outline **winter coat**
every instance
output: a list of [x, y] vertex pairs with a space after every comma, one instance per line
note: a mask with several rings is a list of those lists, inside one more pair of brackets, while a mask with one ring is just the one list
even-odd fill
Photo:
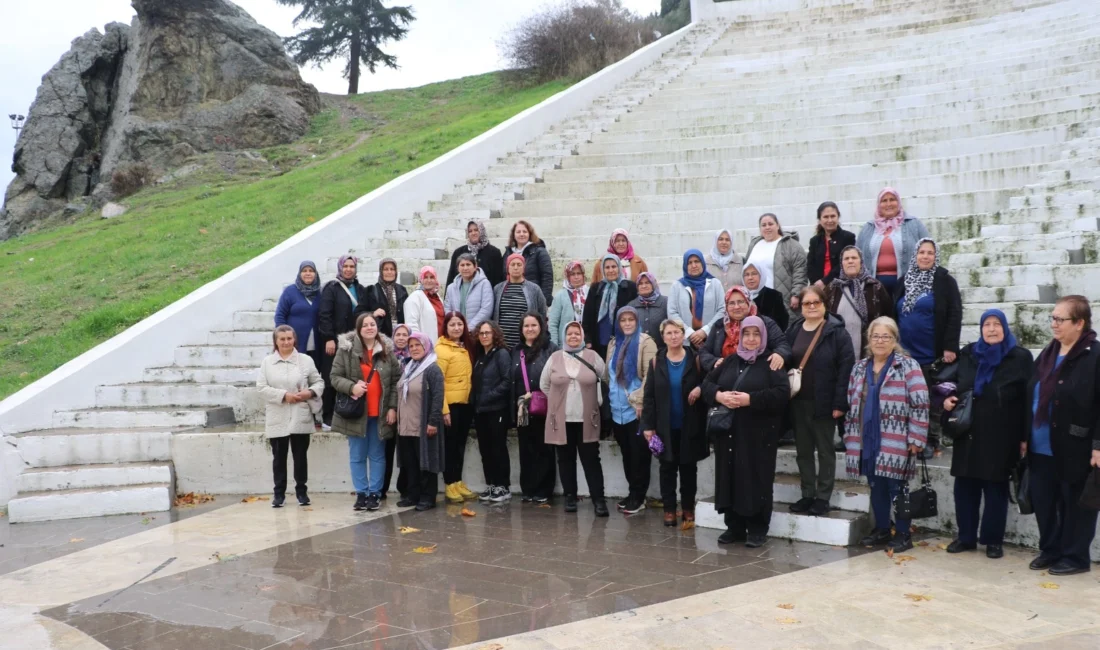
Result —
[[389, 301], [386, 298], [385, 292], [379, 282], [366, 288], [366, 297], [363, 311], [373, 314], [377, 309], [382, 309], [387, 313], [383, 316], [376, 319], [380, 332], [387, 336], [392, 336], [393, 330], [396, 326], [405, 323], [405, 304], [409, 296], [407, 288], [401, 284], [395, 283], [394, 287], [396, 302], [396, 317], [391, 312]]
[[[542, 292], [544, 303], [548, 306], [553, 303], [554, 277], [553, 265], [545, 244], [541, 239], [538, 243], [532, 243], [525, 247], [522, 253], [526, 262], [524, 274], [526, 279], [540, 288]], [[506, 259], [516, 251], [511, 247], [507, 247], [503, 254], [504, 278], [507, 278]], [[544, 308], [541, 313], [546, 314], [546, 309]]]
[[[773, 277], [772, 287], [779, 292], [783, 299], [785, 307], [789, 308], [791, 298], [800, 294], [801, 290], [808, 285], [807, 262], [806, 252], [799, 243], [797, 233], [787, 233], [782, 235], [776, 248], [773, 264]], [[746, 260], [751, 259], [753, 249], [757, 243], [763, 240], [763, 236], [756, 236], [751, 241], [746, 256]], [[792, 316], [800, 315], [791, 310]]]
[[[490, 244], [480, 248], [476, 256], [478, 268], [485, 273], [485, 277], [489, 282], [491, 287], [503, 281], [505, 277], [503, 258], [500, 249]], [[452, 255], [445, 285], [450, 286], [458, 275], [458, 258], [463, 254], [470, 252], [468, 243], [456, 248]]]
[[[1031, 353], [1022, 347], [1016, 347], [1007, 354], [995, 369], [991, 380], [984, 388], [981, 396], [974, 396], [971, 427], [966, 433], [955, 439], [952, 449], [951, 476], [993, 481], [1008, 481], [1010, 473], [1018, 464], [1020, 442], [1028, 442], [1031, 404], [1031, 395], [1026, 390], [1035, 372], [1035, 365]], [[958, 358], [957, 394], [973, 390], [978, 364], [970, 344], [962, 350]], [[952, 413], [944, 410], [944, 419]]]
[[[569, 295], [569, 290], [562, 288], [555, 295], [553, 303], [549, 306], [548, 323], [548, 328], [551, 340], [556, 346], [560, 347], [564, 341], [566, 328], [570, 322], [577, 321]], [[586, 297], [589, 287], [585, 285], [584, 289]]]
[[437, 364], [443, 374], [445, 385], [445, 396], [443, 414], [450, 414], [449, 404], [468, 404], [472, 383], [472, 364], [468, 351], [447, 337], [443, 336], [438, 339], [434, 349], [437, 356]]
[[457, 276], [453, 282], [448, 286], [444, 303], [445, 312], [453, 311], [462, 313], [467, 321], [468, 328], [472, 333], [481, 323], [493, 318], [495, 301], [493, 288], [483, 270], [479, 268], [472, 281], [468, 292], [465, 311], [460, 309], [462, 276]]
[[679, 449], [673, 449], [670, 423], [671, 405], [669, 398], [671, 386], [667, 361], [667, 350], [659, 351], [650, 366], [643, 389], [643, 406], [641, 424], [643, 431], [655, 431], [662, 441], [664, 450], [658, 458], [662, 461], [683, 464], [692, 464], [704, 459], [709, 455], [709, 446], [706, 434], [704, 401], [700, 398], [694, 405], [689, 405], [688, 396], [693, 389], [700, 386], [704, 378], [699, 357], [690, 347], [686, 347], [683, 373], [681, 379], [681, 395], [683, 411]]
[[[566, 402], [570, 385], [574, 379], [569, 376], [565, 358], [568, 353], [562, 349], [552, 354], [545, 366], [539, 381], [540, 388], [547, 395], [548, 403], [544, 440], [546, 444], [557, 445], [567, 445], [566, 424]], [[601, 422], [598, 382], [604, 371], [604, 362], [594, 350], [586, 349], [577, 354], [596, 370], [595, 374], [582, 364], [576, 378], [582, 397], [582, 410], [584, 415], [582, 433], [582, 443], [595, 443], [599, 441]]]
[[411, 333], [423, 333], [433, 341], [443, 334], [437, 330], [439, 329], [437, 314], [430, 300], [421, 288], [411, 293], [405, 303], [404, 309], [405, 313], [405, 323], [410, 329]]
[[[692, 324], [693, 305], [692, 294], [688, 287], [676, 280], [669, 292], [667, 312], [670, 319], [680, 319], [686, 327], [685, 338], [689, 337], [696, 331]], [[724, 314], [725, 294], [721, 282], [717, 279], [707, 279], [704, 290], [703, 309], [701, 321], [702, 325], [700, 329], [709, 335], [716, 315]]]
[[[853, 349], [857, 358], [863, 357], [867, 346], [867, 326], [878, 317], [885, 316], [896, 319], [895, 302], [883, 284], [871, 276], [864, 282], [863, 289], [865, 302], [867, 306], [868, 315], [866, 321], [861, 323], [859, 328], [861, 334], [858, 349]], [[829, 284], [827, 295], [828, 295], [827, 308], [830, 313], [839, 315], [841, 303], [850, 299], [844, 296], [844, 286], [842, 281], [838, 279]]]
[[528, 383], [532, 392], [541, 390], [539, 384], [543, 370], [551, 355], [559, 350], [558, 346], [551, 341], [536, 354], [532, 355], [526, 344], [522, 344], [515, 349], [511, 351], [511, 393], [509, 403], [512, 407], [513, 417], [518, 408], [518, 398], [528, 393], [521, 368], [521, 351], [526, 362]]
[[[1086, 347], [1079, 348], [1067, 356], [1057, 370], [1058, 380], [1051, 400], [1050, 427], [1050, 441], [1060, 480], [1073, 484], [1080, 484], [1085, 481], [1092, 469], [1090, 465], [1091, 451], [1100, 449], [1100, 342], [1094, 341]], [[1033, 412], [1031, 406], [1038, 378], [1036, 373], [1032, 377], [1027, 390], [1028, 431], [1032, 429]], [[1060, 343], [1053, 341], [1047, 347], [1055, 346], [1055, 354]]]
[[[856, 245], [856, 234], [838, 227], [826, 245], [826, 237], [822, 234], [816, 234], [810, 239], [807, 256], [807, 278], [809, 283], [813, 284], [820, 280], [827, 286], [841, 274], [841, 253], [845, 247]], [[831, 268], [829, 274], [825, 276], [824, 267], [826, 255], [830, 258]]]
[[766, 287], [762, 287], [753, 301], [756, 306], [759, 316], [766, 316], [774, 320], [784, 332], [789, 324], [791, 316], [787, 303], [785, 303], [780, 293], [774, 289]]
[[[627, 400], [632, 407], [639, 408], [643, 406], [643, 392], [645, 380], [650, 368], [650, 364], [657, 354], [658, 349], [654, 340], [646, 334], [642, 333], [639, 338], [638, 360], [636, 372], [638, 377], [642, 380], [642, 386], [627, 396]], [[609, 343], [605, 359], [605, 367], [603, 379], [610, 387], [610, 372], [616, 349], [616, 342], [613, 337]]]
[[[703, 371], [709, 373], [715, 366], [718, 360], [723, 358], [722, 350], [727, 336], [724, 321], [716, 321], [715, 327], [699, 352]], [[777, 353], [784, 359], [785, 363], [789, 363], [792, 355], [791, 345], [784, 332], [774, 320], [765, 316], [760, 316], [766, 326], [768, 343], [766, 350], [770, 353]]]
[[325, 385], [311, 357], [295, 351], [285, 360], [277, 351], [265, 356], [258, 373], [256, 385], [265, 402], [265, 437], [274, 438], [295, 434], [310, 434], [315, 430], [314, 419], [309, 400], [291, 404], [283, 401], [288, 392], [298, 392], [304, 389], [312, 390], [315, 399], [322, 395]]
[[[372, 381], [381, 380], [382, 392], [379, 409], [379, 437], [384, 440], [394, 437], [397, 426], [388, 424], [385, 417], [389, 410], [397, 410], [397, 383], [402, 371], [401, 365], [394, 355], [394, 347], [392, 341], [384, 335], [378, 334], [374, 354], [380, 351], [386, 351], [381, 361], [376, 356], [372, 364], [377, 375]], [[336, 392], [350, 395], [355, 384], [364, 379], [360, 364], [363, 354], [361, 339], [356, 333], [349, 332], [339, 337], [337, 348], [329, 378], [332, 386]], [[365, 437], [368, 415], [352, 420], [348, 420], [334, 412], [331, 426], [333, 431], [349, 436]]]
[[473, 365], [472, 379], [471, 402], [474, 406], [475, 413], [488, 413], [502, 411], [512, 412], [509, 402], [511, 395], [511, 357], [507, 348], [493, 348], [488, 354], [479, 349], [477, 359]]
[[288, 325], [294, 329], [296, 336], [296, 348], [298, 352], [306, 352], [310, 336], [313, 335], [315, 349], [321, 349], [321, 336], [318, 330], [318, 316], [320, 308], [320, 294], [314, 296], [312, 301], [307, 300], [298, 288], [294, 285], [290, 285], [284, 288], [276, 307], [274, 318], [275, 326]]
[[[908, 270], [912, 260], [916, 253], [918, 242], [923, 238], [929, 238], [930, 234], [925, 226], [918, 218], [911, 216], [906, 216], [902, 223], [901, 227], [891, 234], [891, 239], [894, 243], [895, 253], [897, 260], [898, 276], [899, 284], [904, 275]], [[862, 253], [864, 262], [871, 276], [877, 276], [877, 264], [882, 242], [882, 236], [876, 236], [876, 229], [874, 223], [870, 221], [864, 224], [857, 237], [856, 245]]]
[[[445, 462], [445, 429], [443, 415], [445, 388], [443, 375], [437, 364], [433, 362], [422, 372], [423, 392], [419, 417], [420, 443], [419, 448], [420, 470], [438, 474], [443, 471]], [[427, 429], [428, 425], [436, 427], [436, 435], [428, 436]]]
[[[590, 287], [582, 317], [582, 326], [586, 343], [598, 349], [599, 345], [599, 312], [606, 285], [602, 283], [590, 285]], [[626, 306], [637, 297], [637, 287], [633, 281], [621, 281], [618, 285], [618, 292], [616, 300], [616, 310]], [[610, 315], [613, 325], [616, 314]]]
[[358, 301], [357, 306], [353, 304], [348, 294], [338, 280], [331, 280], [323, 288], [320, 295], [321, 299], [318, 314], [318, 331], [322, 339], [317, 341], [318, 347], [322, 347], [329, 341], [334, 341], [340, 335], [354, 330], [356, 319], [359, 313], [365, 309], [366, 290], [357, 280], [353, 283]]
[[[847, 385], [855, 359], [850, 337], [845, 329], [843, 320], [834, 315], [828, 314], [823, 325], [824, 329], [803, 371], [804, 375], [812, 371], [814, 394], [814, 418], [833, 419], [832, 410], [844, 412], [848, 410]], [[790, 325], [786, 333], [786, 339], [792, 347], [806, 319], [800, 317]], [[787, 369], [797, 368], [802, 360], [792, 354], [787, 363]]]
[[[893, 364], [885, 370], [888, 374], [880, 390], [880, 421], [881, 439], [880, 450], [876, 460], [875, 475], [891, 479], [907, 480], [915, 476], [916, 464], [908, 462], [908, 445], [914, 445], [919, 449], [926, 447], [929, 421], [929, 391], [919, 364], [916, 360], [906, 355], [895, 354]], [[866, 373], [868, 364], [873, 363], [873, 358], [864, 358], [854, 364], [848, 383], [848, 408], [844, 430], [847, 474], [854, 477], [860, 475], [864, 402], [866, 395]]]
[[[935, 340], [934, 345], [935, 355], [938, 359], [947, 351], [958, 353], [959, 349], [962, 321], [962, 304], [960, 291], [957, 282], [944, 267], [938, 267], [934, 274], [932, 290], [934, 303], [934, 330]], [[905, 296], [905, 287], [904, 282], [899, 281], [894, 297], [899, 322], [906, 317], [900, 313], [900, 305]], [[901, 345], [906, 345], [904, 340]]]
[[733, 259], [729, 263], [724, 272], [714, 259], [711, 253], [706, 253], [706, 270], [720, 282], [723, 289], [723, 296], [731, 287], [742, 285], [742, 276], [743, 266], [745, 258], [739, 254], [735, 254]]
[[[548, 309], [546, 300], [542, 291], [537, 284], [529, 280], [525, 280], [523, 287], [523, 291], [527, 304], [527, 311], [538, 313], [546, 317]], [[492, 320], [499, 322], [499, 312], [501, 299], [507, 280], [493, 287], [493, 305]]]
[[[628, 267], [629, 271], [629, 277], [619, 276], [627, 279], [636, 282], [640, 274], [648, 271], [648, 267], [644, 260], [636, 254], [633, 258], [624, 264], [620, 259], [620, 265]], [[595, 262], [593, 268], [592, 281], [594, 283], [603, 281], [602, 268], [602, 260]]]
[[668, 318], [668, 297], [661, 295], [650, 305], [643, 304], [640, 297], [631, 301], [629, 305], [637, 311], [638, 317], [638, 325], [641, 331], [649, 335], [656, 343], [659, 349], [665, 347], [660, 327], [661, 323]]

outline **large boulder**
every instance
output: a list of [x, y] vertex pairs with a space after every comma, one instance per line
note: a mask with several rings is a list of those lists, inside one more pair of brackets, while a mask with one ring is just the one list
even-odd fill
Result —
[[6, 192], [4, 210], [0, 215], [0, 240], [21, 233], [38, 221], [62, 210], [67, 202], [90, 193], [102, 201], [110, 198], [109, 176], [118, 168], [140, 162], [159, 170], [177, 165], [180, 150], [199, 152], [263, 147], [294, 141], [308, 130], [310, 116], [321, 108], [316, 88], [304, 82], [277, 35], [256, 23], [245, 11], [225, 0], [131, 0], [137, 14], [130, 27], [112, 22], [102, 34], [94, 29], [74, 41], [72, 47], [45, 76], [16, 145], [12, 169], [17, 175]]

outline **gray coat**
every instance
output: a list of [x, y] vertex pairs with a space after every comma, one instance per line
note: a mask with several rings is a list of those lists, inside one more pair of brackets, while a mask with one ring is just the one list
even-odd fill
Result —
[[[423, 380], [423, 395], [419, 419], [420, 441], [419, 449], [420, 455], [420, 470], [440, 474], [444, 469], [445, 453], [443, 410], [445, 383], [441, 369], [434, 362], [426, 368], [421, 376]], [[429, 437], [426, 430], [429, 425], [437, 427], [436, 436]]]
[[[776, 249], [773, 265], [773, 288], [779, 292], [783, 298], [784, 306], [796, 317], [801, 315], [789, 309], [791, 296], [797, 296], [808, 285], [807, 254], [800, 244], [796, 233], [785, 233], [781, 237]], [[763, 236], [756, 236], [751, 241], [744, 259], [749, 260], [752, 252], [757, 243], [763, 240]]]
[[[444, 303], [445, 312], [457, 311], [465, 316], [469, 330], [474, 331], [479, 324], [493, 317], [495, 303], [493, 289], [485, 275], [483, 269], [477, 269], [469, 290], [465, 310], [459, 308], [460, 304], [461, 286], [463, 279], [461, 275], [456, 276], [455, 280], [448, 286]], [[440, 336], [445, 336], [446, 332], [439, 332]]]
[[[524, 294], [526, 299], [528, 311], [539, 313], [545, 318], [547, 314], [547, 301], [541, 288], [536, 284], [529, 280], [525, 280], [523, 287]], [[493, 306], [493, 320], [499, 322], [499, 310], [501, 297], [505, 286], [508, 280], [496, 285], [493, 290], [494, 294]]]
[[641, 298], [637, 298], [629, 303], [629, 306], [634, 308], [638, 313], [639, 327], [642, 332], [648, 334], [657, 344], [660, 349], [665, 347], [660, 329], [661, 323], [668, 318], [668, 297], [663, 295], [657, 298], [652, 305], [642, 305]]
[[[907, 271], [916, 252], [917, 244], [922, 238], [930, 237], [928, 230], [918, 218], [907, 215], [903, 221], [901, 228], [891, 233], [890, 237], [893, 243], [898, 263], [898, 281], [902, 279]], [[877, 276], [877, 262], [883, 239], [882, 235], [877, 235], [874, 222], [867, 222], [863, 227], [858, 235], [856, 244], [862, 253], [864, 262], [871, 276]]]

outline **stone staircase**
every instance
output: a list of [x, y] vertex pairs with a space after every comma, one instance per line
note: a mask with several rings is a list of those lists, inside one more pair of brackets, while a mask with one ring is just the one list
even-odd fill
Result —
[[[372, 280], [380, 258], [395, 257], [405, 283], [426, 263], [445, 273], [451, 249], [462, 243], [468, 219], [487, 219], [490, 238], [501, 248], [515, 219], [528, 219], [549, 247], [558, 272], [568, 259], [596, 260], [613, 227], [628, 228], [636, 250], [666, 287], [679, 277], [682, 251], [692, 247], [709, 250], [715, 230], [734, 229], [737, 248], [744, 252], [761, 213], [773, 212], [808, 244], [818, 203], [830, 199], [840, 204], [844, 226], [856, 231], [873, 212], [875, 196], [884, 184], [899, 188], [908, 212], [920, 217], [943, 248], [945, 262], [959, 281], [965, 305], [963, 340], [975, 340], [979, 313], [993, 304], [1007, 311], [1022, 342], [1033, 350], [1046, 343], [1049, 306], [1060, 294], [1085, 293], [1100, 275], [1097, 147], [1100, 137], [1100, 3], [1083, 0], [854, 0], [790, 13], [774, 12], [699, 23], [659, 61], [498, 163], [399, 221], [398, 228], [332, 253], [321, 268], [323, 281], [334, 276], [339, 255], [359, 255], [361, 277]], [[172, 434], [235, 423], [258, 430], [263, 407], [252, 388], [255, 369], [268, 351], [276, 296], [260, 296], [253, 311], [236, 312], [229, 330], [207, 332], [204, 343], [179, 346], [172, 365], [147, 368], [138, 383], [99, 386], [94, 408], [56, 413], [40, 430], [11, 436], [25, 464], [19, 495], [8, 504], [12, 521], [168, 508], [171, 496]], [[838, 498], [842, 512], [864, 512], [865, 491], [845, 489]], [[146, 495], [140, 505], [116, 505], [119, 492]], [[848, 521], [848, 539], [863, 523], [858, 516], [825, 518]], [[777, 501], [791, 489], [777, 484]], [[845, 537], [839, 527], [827, 539]]]

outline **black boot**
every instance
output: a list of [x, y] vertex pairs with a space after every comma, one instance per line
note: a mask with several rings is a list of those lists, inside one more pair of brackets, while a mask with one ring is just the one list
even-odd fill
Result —
[[862, 546], [875, 546], [887, 543], [891, 540], [891, 533], [889, 529], [874, 528], [870, 534], [860, 539], [859, 544]]
[[729, 544], [737, 542], [744, 542], [747, 538], [746, 532], [742, 530], [728, 529], [720, 535], [716, 541], [720, 544]]
[[602, 497], [592, 497], [593, 504], [596, 517], [608, 517], [609, 513], [605, 499]]

